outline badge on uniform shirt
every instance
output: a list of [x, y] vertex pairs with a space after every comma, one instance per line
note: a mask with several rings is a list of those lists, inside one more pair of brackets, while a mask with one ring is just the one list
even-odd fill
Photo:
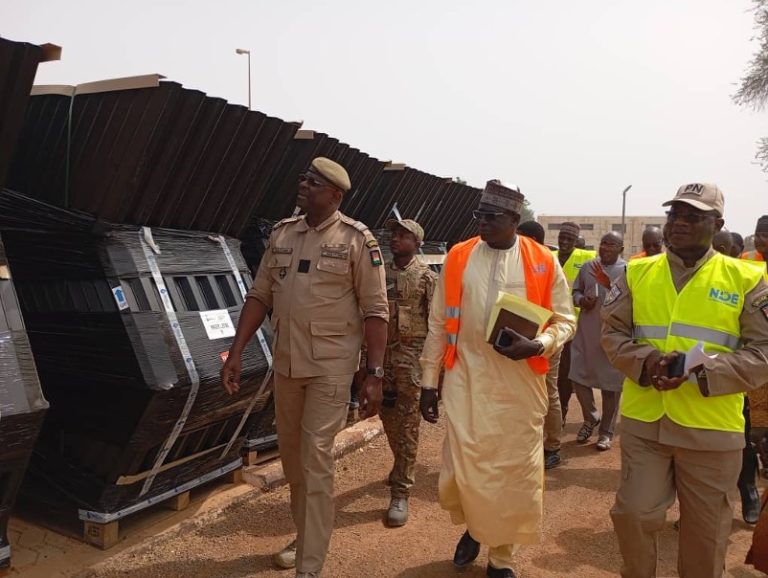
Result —
[[378, 247], [379, 245], [378, 241], [375, 239], [371, 239], [365, 243], [365, 246], [370, 249], [372, 249]]
[[382, 260], [381, 253], [379, 249], [371, 249], [370, 254], [371, 264], [375, 267], [382, 266]]
[[756, 298], [752, 303], [752, 305], [756, 308], [761, 308], [765, 305], [768, 305], [768, 294], [764, 294]]
[[614, 283], [609, 291], [605, 297], [603, 305], [607, 306], [614, 302], [623, 294], [621, 289], [618, 284]]

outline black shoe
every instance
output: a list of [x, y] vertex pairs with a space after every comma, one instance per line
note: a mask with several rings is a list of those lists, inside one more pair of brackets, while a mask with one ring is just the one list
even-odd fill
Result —
[[500, 569], [495, 568], [488, 564], [486, 575], [487, 578], [516, 578], [516, 575], [513, 570], [508, 568]]
[[544, 450], [544, 465], [545, 471], [556, 467], [561, 464], [561, 458], [558, 450]]
[[740, 488], [742, 507], [742, 515], [745, 523], [753, 525], [757, 523], [760, 513], [760, 497], [757, 489], [754, 484], [750, 484]]
[[480, 551], [480, 544], [472, 538], [468, 531], [465, 531], [458, 543], [454, 554], [453, 563], [455, 567], [460, 568], [464, 567], [472, 563], [477, 557]]

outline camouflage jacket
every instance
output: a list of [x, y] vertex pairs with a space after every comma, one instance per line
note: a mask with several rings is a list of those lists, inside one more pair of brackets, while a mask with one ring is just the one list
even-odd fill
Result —
[[426, 265], [415, 258], [402, 270], [393, 262], [387, 263], [386, 276], [387, 297], [390, 309], [390, 318], [388, 334], [388, 351], [394, 349], [416, 349], [420, 352], [427, 334], [429, 310], [437, 279], [437, 275]]

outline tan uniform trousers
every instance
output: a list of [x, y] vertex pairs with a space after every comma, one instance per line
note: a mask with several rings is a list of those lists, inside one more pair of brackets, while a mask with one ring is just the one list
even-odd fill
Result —
[[286, 478], [290, 486], [292, 516], [297, 529], [296, 572], [317, 572], [321, 570], [327, 553], [334, 522], [334, 463], [332, 451], [336, 434], [342, 430], [346, 422], [352, 375], [315, 377], [309, 378], [292, 378], [275, 373], [275, 392], [277, 431], [280, 454]]
[[621, 439], [622, 479], [611, 514], [623, 559], [622, 578], [650, 578], [656, 576], [659, 531], [664, 527], [667, 509], [674, 504], [676, 493], [680, 503], [680, 515], [678, 573], [681, 578], [723, 578], [727, 544], [732, 525], [733, 507], [729, 494], [736, 485], [741, 463], [742, 450], [717, 451], [691, 450], [658, 443], [624, 432]]
[[394, 457], [394, 464], [388, 478], [392, 498], [409, 498], [411, 486], [415, 483], [415, 473], [421, 417], [419, 406], [420, 390], [418, 384], [419, 372], [411, 368], [401, 367], [388, 367], [383, 383], [384, 399], [380, 415], [389, 445]]
[[546, 376], [546, 382], [548, 398], [548, 410], [545, 417], [544, 430], [544, 449], [547, 451], [558, 451], [561, 446], [561, 440], [563, 423], [561, 404], [558, 387], [558, 376], [562, 349], [558, 349], [549, 359], [549, 370]]

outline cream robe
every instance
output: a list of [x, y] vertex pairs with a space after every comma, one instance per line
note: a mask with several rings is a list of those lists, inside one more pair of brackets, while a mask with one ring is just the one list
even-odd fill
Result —
[[[443, 465], [439, 480], [440, 505], [450, 512], [453, 523], [466, 525], [471, 535], [481, 543], [491, 546], [540, 543], [542, 527], [543, 459], [543, 425], [548, 406], [545, 376], [535, 374], [525, 361], [514, 361], [499, 354], [486, 342], [485, 333], [491, 310], [499, 291], [505, 291], [522, 297], [526, 296], [524, 272], [518, 242], [509, 250], [494, 250], [481, 240], [474, 249], [464, 270], [457, 360], [452, 370], [447, 370], [442, 394], [447, 421], [447, 432], [443, 452]], [[429, 331], [421, 357], [423, 387], [436, 387], [446, 345], [444, 281], [441, 276], [436, 288], [430, 312]], [[545, 356], [549, 356], [574, 334], [575, 318], [569, 289], [561, 267], [553, 255], [555, 278], [552, 299], [554, 314], [550, 325], [538, 339], [545, 345]]]

